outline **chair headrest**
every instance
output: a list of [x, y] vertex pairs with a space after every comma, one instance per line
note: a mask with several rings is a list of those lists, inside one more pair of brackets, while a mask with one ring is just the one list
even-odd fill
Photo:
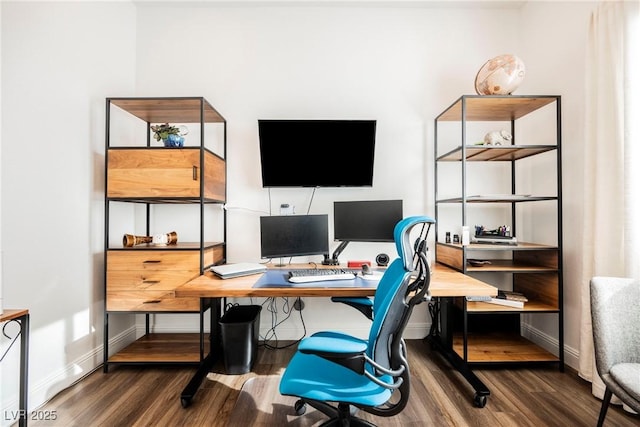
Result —
[[[397, 223], [394, 229], [394, 239], [396, 244], [396, 248], [399, 256], [402, 260], [405, 270], [409, 271], [413, 271], [414, 251], [414, 246], [411, 242], [410, 235], [413, 228], [418, 225], [423, 224], [431, 225], [436, 223], [433, 218], [426, 216], [412, 216], [403, 219]], [[421, 238], [426, 238], [426, 233], [425, 235]]]

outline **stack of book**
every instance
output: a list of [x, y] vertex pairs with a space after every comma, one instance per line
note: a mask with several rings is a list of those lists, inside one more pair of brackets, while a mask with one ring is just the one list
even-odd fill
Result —
[[483, 302], [517, 308], [524, 308], [524, 303], [528, 301], [527, 297], [523, 294], [519, 292], [499, 290], [497, 296], [488, 300]]

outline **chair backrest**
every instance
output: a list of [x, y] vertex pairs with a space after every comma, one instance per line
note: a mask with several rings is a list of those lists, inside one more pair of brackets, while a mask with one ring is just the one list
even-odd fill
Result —
[[599, 375], [607, 374], [613, 365], [619, 363], [640, 363], [640, 282], [629, 278], [603, 277], [593, 277], [590, 282], [590, 292], [592, 323], [596, 364]]
[[[401, 341], [403, 332], [409, 319], [414, 305], [424, 300], [427, 295], [430, 278], [429, 266], [426, 255], [422, 249], [425, 244], [412, 244], [411, 232], [417, 225], [422, 227], [419, 233], [418, 242], [425, 242], [431, 224], [436, 222], [427, 216], [415, 216], [402, 219], [394, 228], [394, 238], [399, 257], [392, 262], [381, 279], [377, 288], [374, 299], [374, 318], [369, 335], [368, 356], [381, 366], [390, 369], [398, 369], [400, 364], [405, 364]], [[416, 247], [421, 249], [416, 253]]]

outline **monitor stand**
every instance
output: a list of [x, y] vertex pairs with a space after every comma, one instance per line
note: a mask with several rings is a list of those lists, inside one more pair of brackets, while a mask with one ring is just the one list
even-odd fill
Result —
[[328, 254], [324, 254], [324, 259], [322, 262], [323, 265], [338, 265], [340, 264], [338, 258], [340, 254], [350, 242], [351, 241], [341, 241], [339, 245], [333, 253], [330, 259]]

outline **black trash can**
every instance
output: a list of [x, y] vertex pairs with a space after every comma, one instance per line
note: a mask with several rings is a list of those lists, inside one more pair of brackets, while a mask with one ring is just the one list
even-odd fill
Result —
[[220, 319], [219, 324], [221, 328], [221, 333], [225, 370], [227, 374], [242, 374], [250, 372], [257, 355], [260, 324], [260, 313], [263, 306], [257, 305], [237, 305], [229, 308]]

